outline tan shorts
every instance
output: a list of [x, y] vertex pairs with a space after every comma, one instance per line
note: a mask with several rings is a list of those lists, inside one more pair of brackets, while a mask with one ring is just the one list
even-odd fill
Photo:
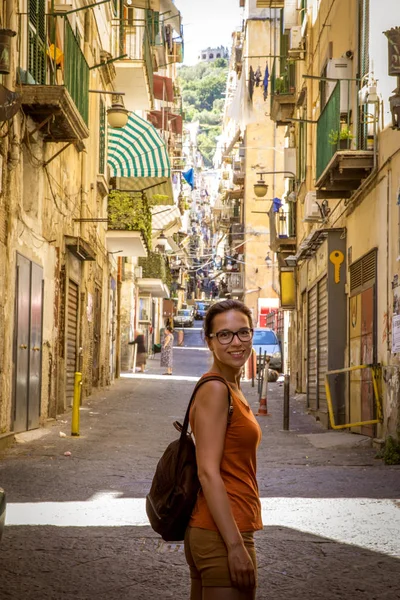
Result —
[[[196, 528], [188, 527], [186, 531], [185, 540], [185, 556], [190, 569], [190, 575], [191, 579], [200, 579], [203, 587], [233, 587], [230, 575], [228, 563], [228, 558], [226, 546], [220, 534], [215, 531]], [[246, 548], [252, 560], [257, 580], [257, 566], [253, 532], [242, 532], [241, 534]]]

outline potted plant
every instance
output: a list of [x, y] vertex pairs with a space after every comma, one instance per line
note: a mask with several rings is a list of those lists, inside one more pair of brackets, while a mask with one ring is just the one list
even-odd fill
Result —
[[329, 134], [328, 140], [329, 144], [335, 146], [339, 149], [346, 149], [349, 147], [349, 143], [354, 137], [351, 132], [347, 125], [342, 126], [340, 130], [332, 130]]

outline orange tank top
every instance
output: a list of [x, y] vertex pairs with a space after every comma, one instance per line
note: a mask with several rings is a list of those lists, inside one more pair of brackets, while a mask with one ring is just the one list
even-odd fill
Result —
[[[261, 511], [256, 474], [256, 451], [261, 439], [261, 429], [250, 407], [241, 400], [239, 392], [227, 382], [230, 388], [233, 407], [233, 411], [230, 423], [227, 426], [223, 455], [220, 468], [221, 476], [226, 488], [234, 518], [239, 530], [243, 532], [254, 531], [262, 529]], [[190, 526], [214, 531], [218, 530], [210, 512], [202, 490], [201, 489], [190, 521]], [[191, 410], [190, 417], [190, 427], [194, 430], [194, 418]]]

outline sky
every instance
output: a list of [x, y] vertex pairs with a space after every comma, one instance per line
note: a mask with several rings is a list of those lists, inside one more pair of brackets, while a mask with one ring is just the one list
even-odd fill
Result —
[[228, 47], [229, 51], [231, 50], [231, 33], [241, 26], [241, 14], [242, 10], [239, 6], [239, 0], [175, 0], [175, 5], [181, 12], [184, 31], [184, 64], [189, 65], [196, 64], [201, 50], [210, 47], [216, 47], [222, 45]]

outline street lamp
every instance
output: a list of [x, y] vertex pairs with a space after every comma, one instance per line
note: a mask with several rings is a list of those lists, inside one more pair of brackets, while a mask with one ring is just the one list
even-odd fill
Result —
[[263, 197], [267, 194], [268, 188], [268, 184], [266, 184], [262, 177], [263, 175], [278, 174], [282, 174], [295, 180], [297, 176], [293, 172], [289, 171], [269, 171], [267, 172], [260, 172], [256, 174], [260, 176], [260, 180], [254, 185], [254, 192], [257, 197]]
[[258, 174], [260, 175], [260, 181], [259, 179], [255, 185], [254, 183], [254, 192], [257, 197], [263, 197], [267, 194], [268, 190], [268, 184], [266, 184], [262, 177], [262, 174]]
[[272, 260], [270, 256], [270, 254], [268, 251], [267, 254], [265, 258], [265, 260], [266, 266], [270, 266], [272, 262]]
[[107, 111], [107, 117], [108, 123], [111, 128], [117, 128], [119, 129], [125, 127], [128, 121], [129, 116], [129, 112], [124, 106], [121, 96], [116, 96], [114, 101], [112, 102], [112, 106]]

